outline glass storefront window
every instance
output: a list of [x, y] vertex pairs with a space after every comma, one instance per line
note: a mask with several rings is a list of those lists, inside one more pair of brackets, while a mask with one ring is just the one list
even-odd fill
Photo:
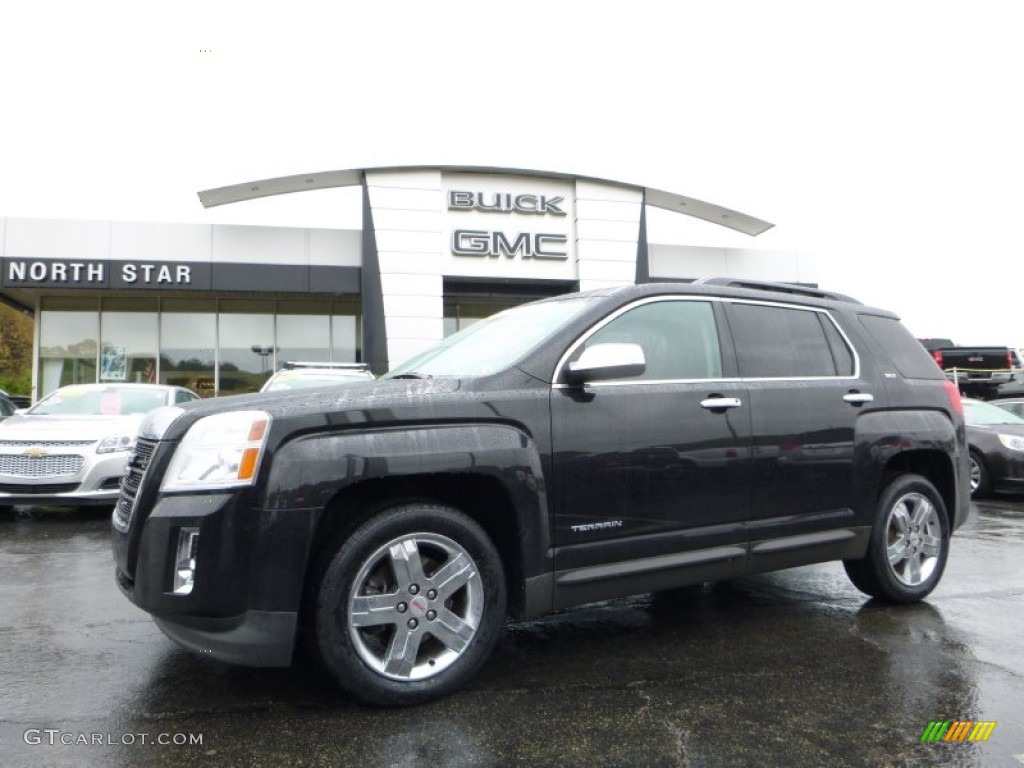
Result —
[[215, 370], [216, 330], [216, 301], [212, 299], [163, 299], [161, 303], [160, 328], [161, 347], [158, 374], [159, 383], [187, 387], [202, 397], [213, 397], [216, 392]]
[[358, 298], [261, 299], [170, 297], [42, 297], [39, 325], [40, 365], [37, 374], [37, 398], [65, 384], [102, 381], [159, 383], [185, 387], [204, 397], [255, 392], [272, 373], [287, 361], [358, 362], [362, 360], [362, 307]]
[[101, 302], [100, 328], [101, 332], [99, 382], [155, 383], [157, 379], [158, 331], [158, 300], [145, 298], [104, 298]]
[[502, 300], [480, 301], [450, 297], [445, 299], [444, 307], [443, 332], [445, 337], [449, 336], [474, 324], [498, 312], [525, 302], [527, 300]]
[[332, 301], [331, 322], [332, 362], [362, 362], [362, 313], [361, 302], [355, 300], [351, 301]]
[[282, 368], [285, 362], [293, 361], [330, 362], [331, 351], [329, 314], [331, 305], [328, 301], [306, 300], [278, 300], [277, 305], [276, 330], [277, 348], [275, 368]]
[[275, 370], [274, 300], [254, 299], [225, 299], [220, 301], [220, 307], [218, 334], [219, 346], [218, 393], [222, 395], [256, 392]]
[[36, 395], [38, 399], [67, 384], [89, 383], [97, 381], [97, 373], [99, 325], [98, 299], [89, 297], [42, 297], [41, 302], [41, 315], [39, 323], [39, 366]]

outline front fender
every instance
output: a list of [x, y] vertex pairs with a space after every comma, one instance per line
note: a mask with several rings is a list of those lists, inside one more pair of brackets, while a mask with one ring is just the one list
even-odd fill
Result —
[[270, 514], [294, 510], [310, 510], [312, 526], [332, 499], [351, 485], [381, 479], [456, 477], [460, 475], [484, 476], [501, 484], [514, 510], [523, 577], [527, 579], [551, 572], [546, 557], [551, 550], [546, 492], [539, 451], [533, 439], [525, 431], [506, 424], [468, 424], [412, 426], [368, 430], [304, 434], [283, 444], [274, 452], [261, 504]]

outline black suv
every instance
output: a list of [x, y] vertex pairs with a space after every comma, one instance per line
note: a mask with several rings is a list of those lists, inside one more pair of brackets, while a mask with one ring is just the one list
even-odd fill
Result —
[[113, 517], [117, 583], [178, 644], [226, 661], [263, 666], [289, 665], [300, 637], [342, 687], [364, 701], [385, 705], [418, 703], [449, 693], [466, 682], [487, 659], [508, 616], [523, 618], [590, 601], [840, 559], [856, 587], [877, 599], [906, 603], [930, 594], [944, 571], [951, 534], [968, 516], [969, 483], [964, 421], [957, 390], [896, 316], [842, 296], [794, 287], [712, 280], [696, 284], [649, 284], [562, 296], [506, 310], [455, 335], [376, 381], [331, 388], [240, 396], [157, 410], [144, 423]]

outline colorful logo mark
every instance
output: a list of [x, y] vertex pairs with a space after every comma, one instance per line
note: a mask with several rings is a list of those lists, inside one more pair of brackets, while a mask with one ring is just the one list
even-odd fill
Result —
[[987, 741], [995, 728], [997, 721], [931, 721], [925, 729], [920, 740], [924, 742], [936, 742], [941, 741], [952, 742], [975, 741]]

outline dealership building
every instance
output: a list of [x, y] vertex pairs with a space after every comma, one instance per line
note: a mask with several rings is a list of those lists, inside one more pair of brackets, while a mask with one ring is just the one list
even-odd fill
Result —
[[449, 334], [506, 307], [559, 293], [643, 282], [718, 276], [805, 283], [813, 276], [810, 256], [796, 252], [651, 243], [646, 235], [650, 207], [690, 216], [754, 236], [772, 225], [746, 214], [679, 194], [613, 181], [559, 173], [513, 169], [433, 166], [332, 171], [251, 182], [198, 193], [203, 206], [211, 207], [264, 196], [340, 187], [362, 188], [362, 228], [346, 229], [0, 218], [0, 300], [35, 317], [33, 399], [66, 384], [102, 381], [145, 381], [185, 385], [205, 397], [256, 391], [269, 374], [289, 361], [365, 362], [380, 374]]

